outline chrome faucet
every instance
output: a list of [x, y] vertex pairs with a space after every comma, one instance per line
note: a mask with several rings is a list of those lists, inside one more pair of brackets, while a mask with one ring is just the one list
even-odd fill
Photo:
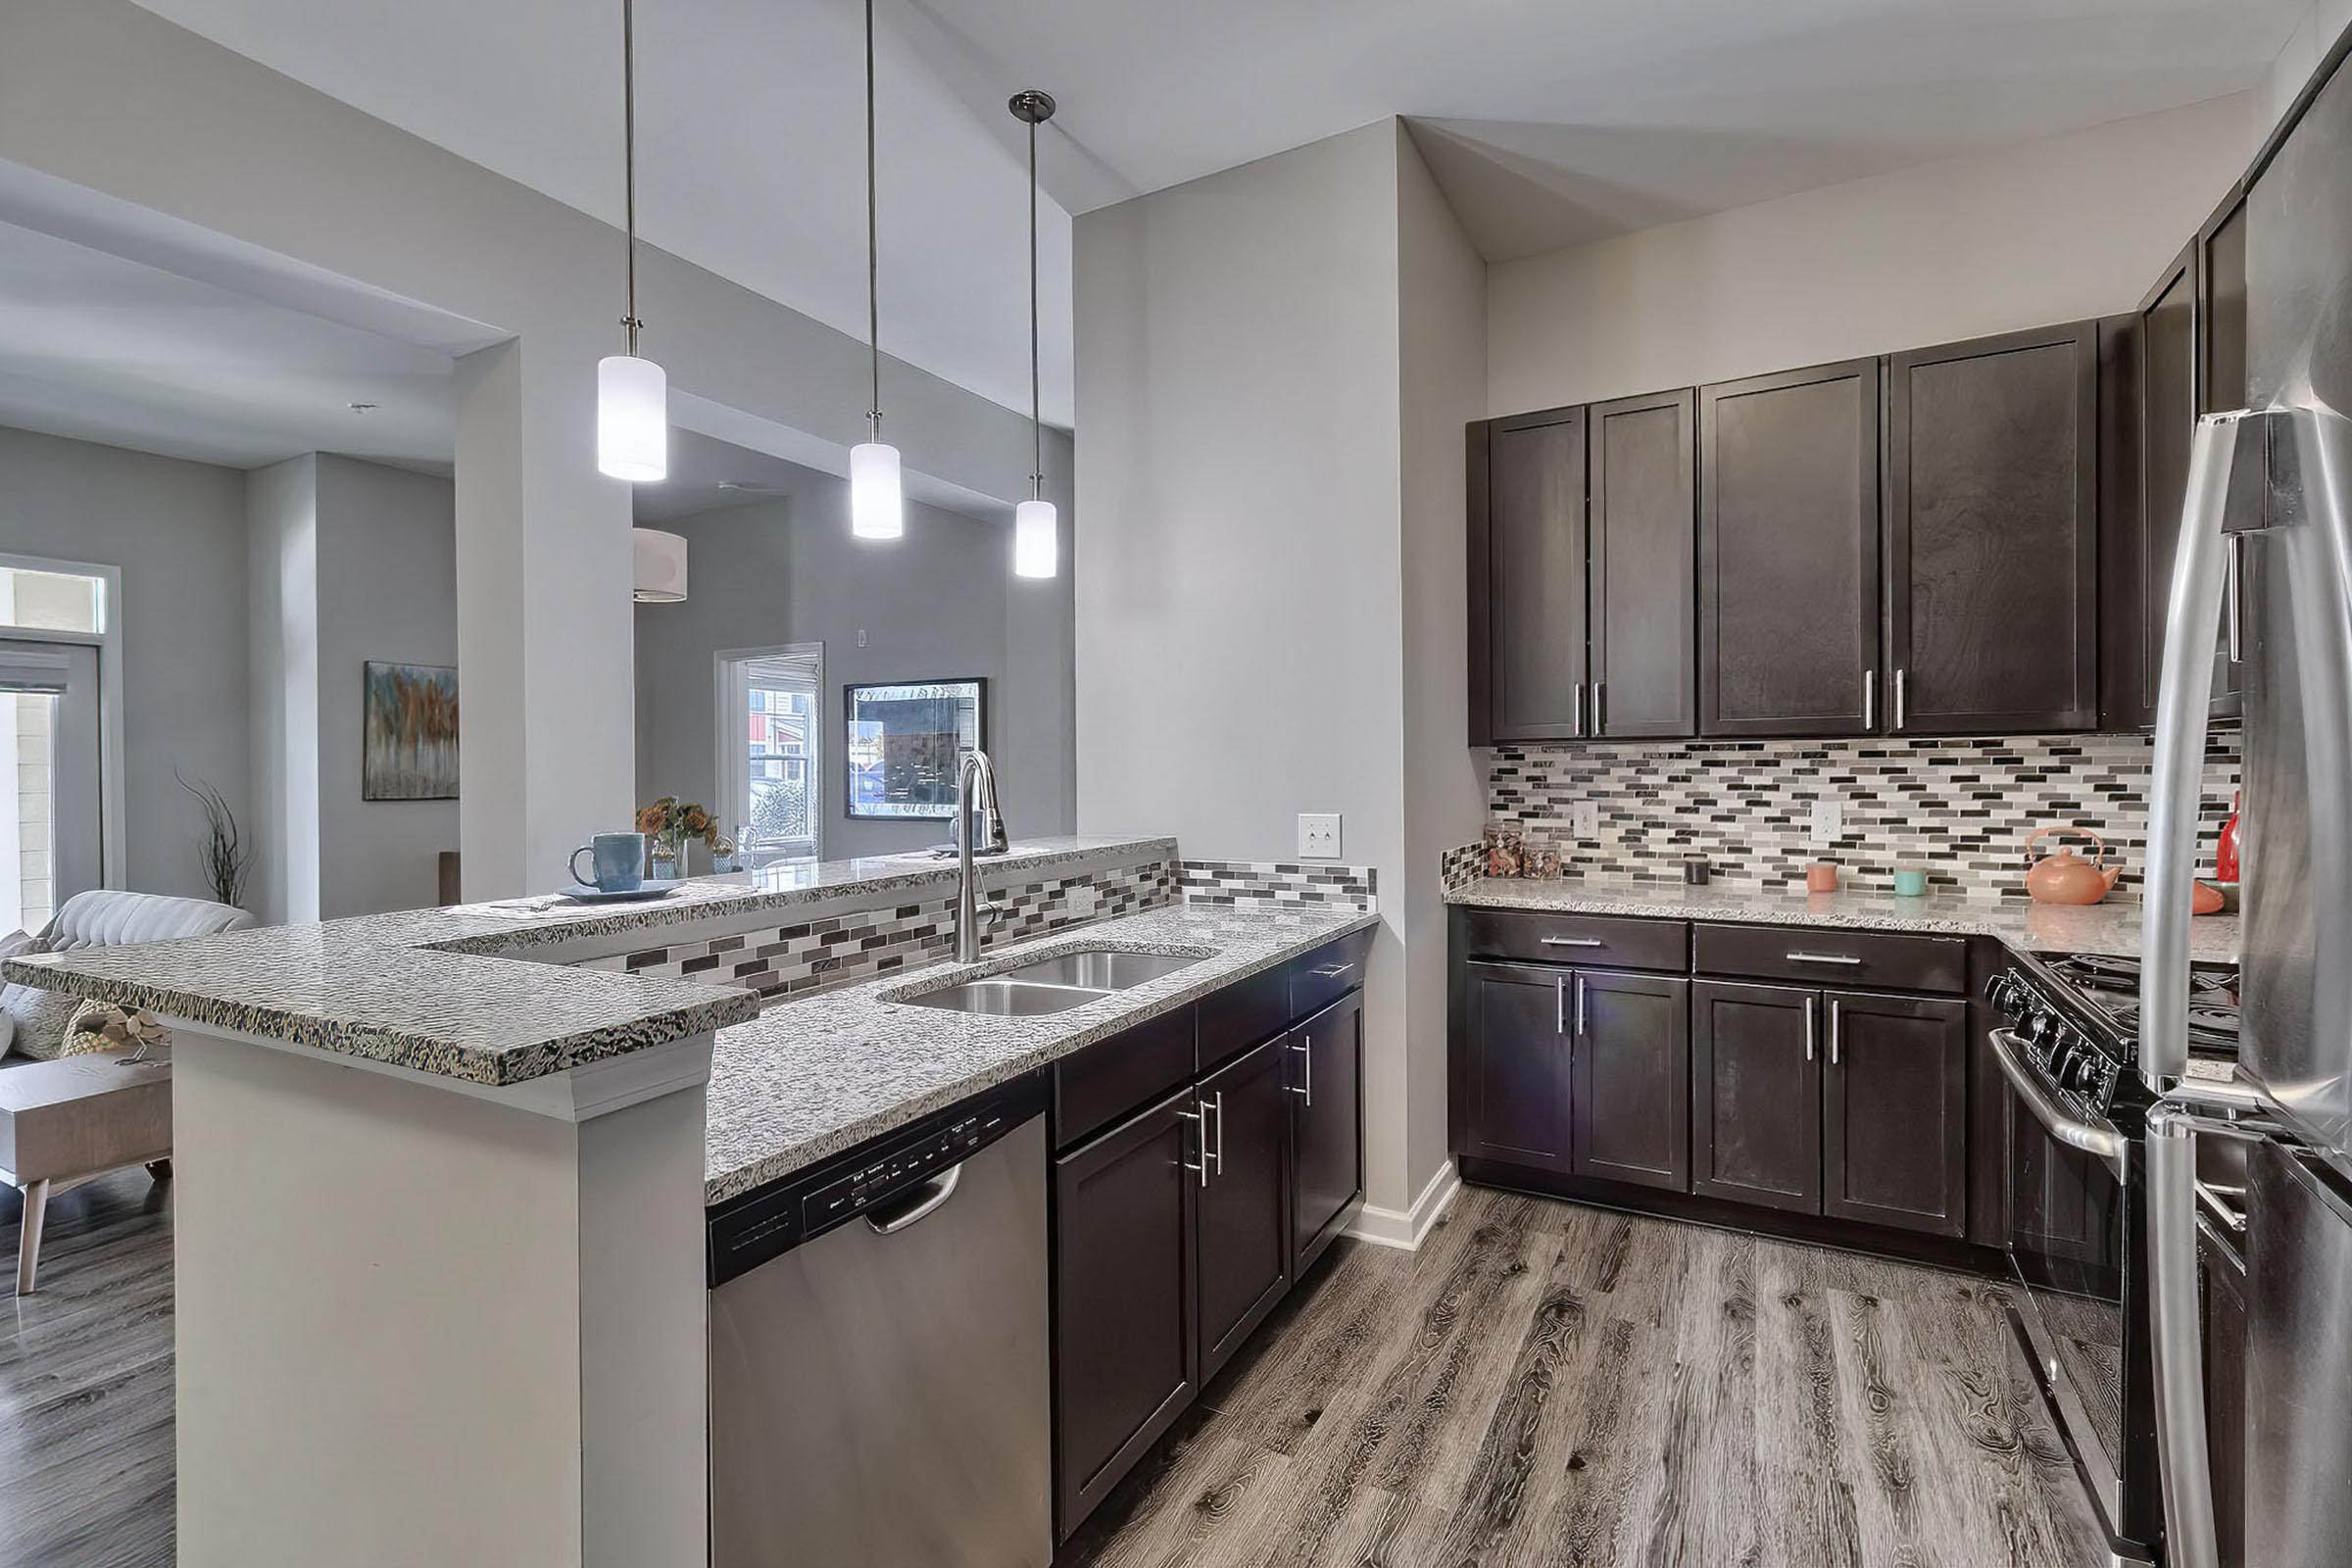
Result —
[[958, 768], [956, 798], [958, 879], [956, 912], [956, 960], [960, 963], [973, 963], [981, 957], [981, 914], [985, 911], [992, 920], [1003, 913], [1001, 906], [978, 903], [975, 863], [974, 825], [975, 806], [987, 824], [988, 844], [984, 853], [997, 856], [1007, 852], [1008, 844], [1000, 809], [992, 763], [986, 754], [976, 749], [965, 755]]

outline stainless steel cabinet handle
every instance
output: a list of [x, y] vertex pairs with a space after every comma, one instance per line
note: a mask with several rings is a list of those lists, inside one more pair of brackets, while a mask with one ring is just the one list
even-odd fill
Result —
[[1576, 979], [1576, 1023], [1575, 1032], [1580, 1039], [1587, 1034], [1587, 984], [1586, 977], [1580, 973]]
[[1292, 1086], [1290, 1092], [1302, 1097], [1305, 1107], [1312, 1108], [1311, 1079], [1312, 1058], [1310, 1035], [1301, 1036], [1303, 1043], [1289, 1048], [1300, 1055], [1301, 1062], [1302, 1086]]
[[1907, 718], [1907, 669], [1898, 665], [1893, 674], [1892, 729], [1899, 731], [1905, 727]]
[[1592, 687], [1592, 731], [1596, 738], [1604, 733], [1604, 703], [1605, 681], [1595, 681]]
[[932, 1178], [928, 1195], [912, 1207], [888, 1219], [878, 1220], [869, 1215], [866, 1223], [876, 1235], [891, 1236], [909, 1228], [943, 1207], [955, 1195], [958, 1186], [962, 1165], [958, 1164]]
[[1350, 971], [1356, 966], [1353, 962], [1316, 966], [1311, 972], [1314, 976], [1329, 979], [1336, 978]]
[[1808, 994], [1803, 1000], [1805, 1059], [1810, 1062], [1816, 1058], [1816, 999]]
[[1566, 976], [1557, 976], [1555, 980], [1555, 1033], [1562, 1035], [1567, 1034], [1566, 1021]]
[[1174, 1113], [1183, 1119], [1193, 1122], [1199, 1130], [1200, 1160], [1179, 1159], [1183, 1168], [1198, 1174], [1200, 1186], [1204, 1188], [1208, 1185], [1210, 1171], [1205, 1125], [1201, 1110], [1180, 1110]]
[[1573, 712], [1572, 723], [1572, 737], [1581, 738], [1586, 734], [1585, 723], [1586, 683], [1580, 680], [1574, 683], [1572, 702]]
[[1858, 967], [1862, 961], [1861, 957], [1845, 955], [1820, 954], [1805, 952], [1790, 952], [1785, 955], [1787, 961], [1835, 964]]
[[2225, 561], [2228, 660], [2232, 664], [2243, 663], [2243, 533], [2232, 532], [2225, 536]]
[[1876, 711], [1876, 669], [1865, 669], [1864, 676], [1863, 709], [1863, 726], [1866, 731], [1875, 730], [1877, 722]]
[[1221, 1090], [1213, 1098], [1213, 1107], [1216, 1120], [1216, 1133], [1213, 1159], [1217, 1176], [1223, 1175], [1223, 1148], [1225, 1125], [1225, 1110]]
[[1598, 949], [1606, 945], [1601, 940], [1587, 938], [1544, 937], [1541, 939], [1541, 946], [1553, 947], [1587, 949]]
[[1840, 1002], [1833, 998], [1829, 1007], [1829, 1063], [1834, 1066], [1839, 1063], [1840, 1015]]

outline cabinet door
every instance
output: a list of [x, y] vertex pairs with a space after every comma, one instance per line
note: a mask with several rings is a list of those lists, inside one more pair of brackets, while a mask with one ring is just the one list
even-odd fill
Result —
[[1567, 1023], [1568, 971], [1481, 963], [1465, 964], [1464, 1027], [1456, 1064], [1460, 1114], [1459, 1154], [1567, 1173], [1571, 1170], [1571, 1054]]
[[1870, 733], [1880, 709], [1871, 686], [1880, 661], [1879, 365], [1865, 360], [1705, 387], [1699, 391], [1699, 724], [1703, 735], [1819, 735]]
[[1572, 997], [1574, 1173], [1682, 1192], [1690, 1191], [1690, 982], [1679, 978], [1579, 970]]
[[1277, 1036], [1201, 1082], [1197, 1091], [1209, 1179], [1198, 1194], [1200, 1377], [1205, 1385], [1286, 1293], [1290, 1282], [1290, 1097], [1287, 1092], [1287, 1036]]
[[1847, 1219], [1955, 1237], [1966, 1230], [1968, 1007], [1960, 999], [1926, 999], [1834, 991], [1827, 993], [1827, 1073], [1825, 1081], [1823, 1213]]
[[1361, 1131], [1361, 1068], [1363, 1003], [1360, 989], [1299, 1025], [1288, 1039], [1295, 1132], [1294, 1255], [1293, 1278], [1298, 1277], [1324, 1250], [1362, 1189]]
[[1903, 733], [1996, 733], [2095, 728], [2097, 721], [2097, 325], [2086, 322], [1891, 356], [1887, 368], [1889, 719]]
[[1820, 994], [1812, 990], [1702, 980], [1691, 982], [1692, 1190], [1701, 1195], [1805, 1213], [1821, 1212], [1821, 1063], [1819, 1058]]
[[1054, 1311], [1056, 1486], [1059, 1531], [1066, 1538], [1192, 1401], [1199, 1386], [1196, 1330], [1197, 1267], [1196, 1237], [1199, 1147], [1193, 1089], [1186, 1088], [1058, 1159], [1054, 1167]]
[[1592, 733], [1610, 737], [1666, 737], [1693, 735], [1696, 720], [1693, 647], [1695, 558], [1695, 392], [1682, 391], [1594, 405], [1590, 412], [1590, 524], [1591, 710]]
[[1493, 741], [1573, 738], [1584, 734], [1587, 673], [1586, 577], [1585, 413], [1579, 408], [1493, 420], [1489, 427], [1483, 564], [1478, 547], [1482, 535], [1474, 497], [1472, 539], [1473, 597], [1485, 595], [1490, 689], [1485, 695]]
[[[2197, 415], [2245, 408], [2253, 401], [2248, 379], [2247, 304], [2248, 300], [2247, 217], [2243, 194], [2233, 191], [2201, 231], [2197, 243]], [[2239, 666], [2228, 661], [2226, 631], [2215, 664], [2213, 717], [2237, 717], [2243, 712]], [[2232, 500], [2240, 515], [2246, 514], [2239, 497]], [[2253, 483], [2251, 474], [2239, 482]]]

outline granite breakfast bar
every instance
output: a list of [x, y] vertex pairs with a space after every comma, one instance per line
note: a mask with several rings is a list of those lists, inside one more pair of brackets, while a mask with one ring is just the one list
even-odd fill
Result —
[[[12, 959], [10, 979], [147, 1006], [174, 1024], [179, 1561], [246, 1565], [496, 1560], [627, 1565], [701, 1561], [708, 1532], [706, 1208], [1378, 920], [1362, 906], [1235, 907], [1179, 904], [1173, 841], [1066, 839], [1023, 845], [986, 864], [983, 887], [1010, 908], [1009, 928], [977, 966], [941, 963], [952, 866], [908, 857], [699, 880], [675, 897], [599, 910], [542, 899], [384, 915], [146, 947]], [[906, 1004], [905, 996], [1080, 946], [1180, 955], [1194, 961], [1152, 982], [1042, 1018], [980, 1017]]]

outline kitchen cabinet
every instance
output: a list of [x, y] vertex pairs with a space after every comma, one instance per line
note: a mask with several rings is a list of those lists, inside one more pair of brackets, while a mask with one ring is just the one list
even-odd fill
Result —
[[[2234, 190], [2201, 230], [2197, 242], [2197, 317], [2198, 356], [2195, 410], [2197, 415], [2242, 409], [2253, 403], [2248, 377], [2247, 307], [2248, 294], [2247, 220], [2243, 193]], [[2236, 718], [2243, 714], [2239, 666], [2228, 660], [2226, 630], [2217, 649], [2211, 717]], [[2238, 514], [2245, 514], [2241, 498]]]
[[1485, 448], [1473, 458], [1469, 547], [1473, 743], [1575, 738], [1587, 733], [1587, 639], [1586, 415], [1579, 407], [1488, 421], [1471, 427], [1471, 444]]
[[1294, 1029], [1285, 1042], [1294, 1073], [1288, 1088], [1293, 1101], [1295, 1164], [1292, 1277], [1302, 1277], [1344, 1226], [1362, 1188], [1361, 1103], [1363, 1002], [1360, 990], [1319, 1011]]
[[1954, 1237], [1963, 1235], [1966, 1221], [1968, 1006], [1959, 998], [1922, 998], [1835, 990], [1826, 993], [1826, 1070], [1824, 1080], [1822, 1212], [1830, 1216]]
[[1568, 1174], [1572, 1169], [1572, 1064], [1567, 1013], [1568, 970], [1476, 962], [1465, 965], [1462, 1002], [1464, 1015], [1455, 1054], [1453, 1099], [1458, 1153]]
[[1889, 728], [1896, 733], [1995, 733], [2097, 727], [2097, 322], [2084, 322], [1891, 355], [1886, 362], [1886, 608]]
[[1803, 1213], [1820, 1213], [1822, 1189], [1822, 1068], [1819, 1044], [1820, 993], [1796, 988], [1700, 979], [1691, 983], [1690, 1054], [1693, 1191], [1704, 1196]]
[[1694, 599], [1696, 441], [1696, 393], [1685, 390], [1593, 405], [1589, 412], [1589, 520], [1590, 730], [1605, 738], [1689, 736], [1695, 732]]
[[1579, 969], [1572, 980], [1572, 1168], [1577, 1175], [1685, 1192], [1690, 1185], [1690, 981], [1678, 978]]
[[1698, 728], [1705, 736], [1871, 734], [1878, 724], [1876, 674], [1880, 662], [1880, 368], [1877, 360], [1860, 360], [1700, 388], [1698, 395]]
[[1266, 1041], [1200, 1084], [1196, 1098], [1205, 1170], [1198, 1198], [1200, 1379], [1206, 1383], [1289, 1290], [1292, 1252], [1289, 1189], [1290, 1098], [1287, 1092], [1287, 1039], [1279, 1037]]
[[1190, 1084], [1054, 1162], [1054, 1395], [1056, 1444], [1056, 1503], [1064, 1534], [1086, 1516], [1193, 1401], [1200, 1385], [1197, 1322], [1199, 1115]]

